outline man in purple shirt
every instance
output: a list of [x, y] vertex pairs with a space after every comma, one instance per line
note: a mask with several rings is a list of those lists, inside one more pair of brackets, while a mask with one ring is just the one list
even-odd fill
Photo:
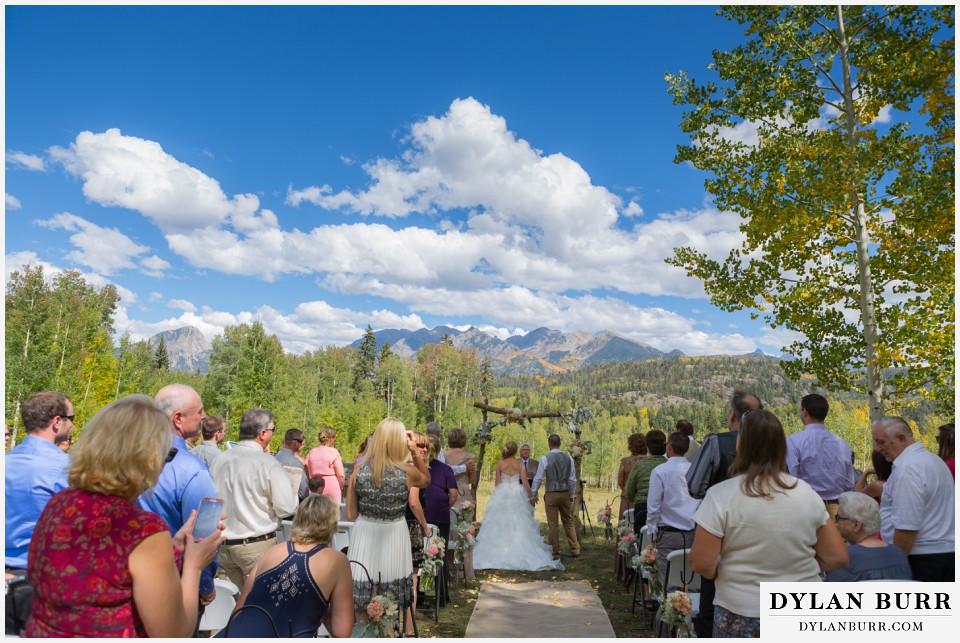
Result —
[[829, 410], [828, 401], [822, 396], [815, 393], [802, 397], [800, 417], [805, 425], [804, 431], [787, 437], [787, 466], [790, 474], [807, 482], [824, 501], [831, 518], [836, 516], [840, 494], [853, 488], [856, 478], [852, 464], [852, 450], [844, 440], [826, 429], [824, 422]]

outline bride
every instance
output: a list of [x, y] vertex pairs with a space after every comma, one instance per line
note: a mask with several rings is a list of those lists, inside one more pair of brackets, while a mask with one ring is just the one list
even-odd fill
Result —
[[502, 458], [496, 465], [495, 488], [487, 504], [487, 510], [481, 525], [473, 555], [473, 569], [498, 569], [523, 570], [564, 569], [559, 560], [553, 560], [550, 547], [544, 543], [538, 522], [534, 518], [531, 503], [532, 494], [523, 464], [515, 458], [518, 448], [516, 441], [508, 441], [502, 449]]

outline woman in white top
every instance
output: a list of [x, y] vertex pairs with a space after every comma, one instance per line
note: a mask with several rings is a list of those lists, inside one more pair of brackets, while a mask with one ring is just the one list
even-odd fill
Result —
[[807, 483], [787, 474], [785, 435], [779, 419], [768, 410], [749, 411], [743, 420], [738, 435], [737, 454], [731, 469], [731, 478], [710, 488], [693, 518], [697, 525], [690, 561], [693, 569], [704, 577], [716, 579], [715, 610], [713, 632], [715, 638], [747, 638], [760, 636], [760, 582], [797, 582], [820, 581], [820, 573], [848, 565], [848, 554], [843, 541], [822, 500]]

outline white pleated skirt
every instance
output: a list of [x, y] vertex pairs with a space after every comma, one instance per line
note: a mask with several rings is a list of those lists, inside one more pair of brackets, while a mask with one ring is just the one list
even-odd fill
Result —
[[412, 600], [412, 562], [409, 529], [404, 518], [390, 521], [378, 520], [360, 515], [351, 529], [348, 556], [350, 560], [361, 563], [370, 575], [369, 580], [360, 565], [350, 565], [354, 583], [355, 609], [365, 609], [373, 595], [389, 590], [393, 591], [397, 600], [406, 604]]

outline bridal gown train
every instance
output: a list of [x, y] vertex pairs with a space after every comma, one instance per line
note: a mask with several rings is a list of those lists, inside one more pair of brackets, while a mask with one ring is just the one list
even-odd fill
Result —
[[544, 543], [539, 524], [534, 517], [526, 490], [520, 482], [518, 475], [502, 475], [501, 482], [494, 490], [488, 502], [473, 554], [473, 569], [541, 570], [546, 569], [565, 569], [559, 560], [553, 560], [550, 546]]

